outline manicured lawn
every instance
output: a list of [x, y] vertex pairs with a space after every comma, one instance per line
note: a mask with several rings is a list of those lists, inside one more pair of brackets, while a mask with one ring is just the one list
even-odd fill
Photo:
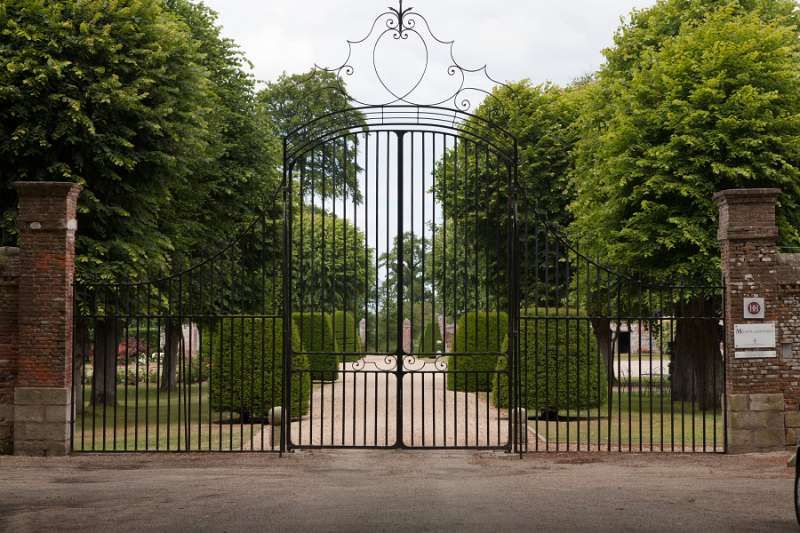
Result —
[[[551, 449], [555, 447], [565, 450], [608, 448], [636, 451], [721, 451], [723, 444], [723, 418], [721, 410], [703, 412], [690, 402], [671, 402], [668, 391], [655, 390], [651, 393], [646, 385], [641, 392], [632, 387], [630, 391], [625, 387], [616, 389], [610, 403], [606, 400], [600, 408], [566, 411], [558, 413], [568, 421], [529, 420], [528, 425], [540, 438], [529, 437], [529, 449], [535, 450], [538, 442], [539, 449]], [[545, 441], [550, 444], [546, 448]]]
[[[262, 422], [245, 423], [240, 421], [236, 413], [209, 411], [208, 383], [194, 385], [169, 393], [159, 391], [155, 385], [139, 385], [138, 392], [134, 385], [117, 385], [117, 407], [99, 405], [95, 407], [90, 403], [91, 386], [85, 385], [83, 411], [79, 409], [74, 424], [74, 451], [166, 451], [189, 450], [221, 450], [262, 449], [261, 436]], [[268, 425], [263, 448], [270, 449]]]
[[[214, 451], [271, 449], [269, 426], [262, 426], [262, 421], [242, 422], [236, 413], [209, 411], [208, 384], [193, 384], [181, 391], [185, 394], [160, 392], [154, 385], [138, 387], [118, 385], [117, 408], [99, 406], [95, 409], [89, 401], [91, 386], [84, 387], [85, 399], [82, 416], [80, 411], [75, 421], [74, 446], [75, 451], [174, 451], [187, 449], [186, 436], [190, 450]], [[662, 391], [657, 387], [630, 385], [615, 387], [611, 403], [606, 399], [600, 408], [560, 411], [558, 421], [530, 419], [529, 450], [576, 450], [603, 449], [640, 451], [721, 451], [723, 444], [723, 418], [720, 410], [704, 412], [689, 402], [670, 402], [668, 386]]]

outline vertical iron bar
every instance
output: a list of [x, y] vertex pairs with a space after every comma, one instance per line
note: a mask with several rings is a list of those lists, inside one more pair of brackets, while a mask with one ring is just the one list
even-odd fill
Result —
[[396, 131], [397, 139], [397, 224], [398, 230], [397, 249], [397, 296], [396, 369], [396, 440], [397, 447], [404, 447], [403, 436], [403, 357], [404, 353], [403, 338], [404, 333], [403, 322], [404, 280], [404, 271], [403, 267], [404, 257], [404, 240], [403, 236], [404, 228], [404, 139], [405, 131]]

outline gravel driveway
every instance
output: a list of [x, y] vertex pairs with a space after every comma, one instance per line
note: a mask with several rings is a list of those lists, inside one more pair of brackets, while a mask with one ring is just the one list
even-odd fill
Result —
[[[315, 383], [308, 415], [291, 424], [291, 436], [293, 444], [305, 446], [390, 447], [397, 443], [397, 378], [391, 372], [395, 368], [393, 358], [387, 360], [382, 356], [369, 356], [359, 362], [347, 363], [340, 369], [338, 381], [334, 383]], [[502, 447], [508, 443], [508, 422], [506, 410], [493, 407], [486, 392], [459, 392], [446, 390], [446, 376], [433, 360], [416, 360], [403, 378], [403, 421], [402, 442], [407, 447]], [[272, 430], [267, 426], [264, 436], [267, 449], [272, 441]], [[491, 379], [488, 373], [479, 377], [480, 382]], [[261, 436], [255, 438], [260, 450]]]

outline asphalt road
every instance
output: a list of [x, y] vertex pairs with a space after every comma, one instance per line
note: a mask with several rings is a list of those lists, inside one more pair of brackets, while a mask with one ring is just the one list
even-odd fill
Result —
[[530, 455], [524, 459], [502, 454], [440, 452], [346, 451], [293, 454], [285, 458], [263, 454], [128, 455], [33, 459], [0, 456], [0, 531], [24, 531], [465, 531], [796, 531], [792, 503], [793, 472], [785, 466], [788, 453], [757, 456], [571, 455]]

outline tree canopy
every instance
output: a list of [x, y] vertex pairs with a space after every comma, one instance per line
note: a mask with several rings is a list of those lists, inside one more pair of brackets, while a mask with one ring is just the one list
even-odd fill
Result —
[[[352, 197], [357, 204], [362, 200], [357, 178], [359, 167], [357, 157], [359, 141], [357, 136], [344, 136], [339, 139], [328, 138], [344, 135], [344, 131], [364, 125], [364, 115], [351, 105], [344, 86], [336, 74], [322, 70], [313, 70], [307, 73], [291, 75], [283, 74], [275, 81], [269, 83], [259, 94], [259, 99], [271, 121], [275, 135], [287, 140], [287, 148], [297, 150], [303, 154], [300, 158], [304, 169], [296, 168], [291, 169], [295, 174], [301, 172], [313, 180], [317, 190], [328, 197]], [[323, 179], [331, 184], [324, 193], [325, 188], [320, 185]], [[321, 146], [323, 140], [330, 141]]]
[[684, 275], [699, 283], [719, 281], [719, 255], [716, 235], [717, 217], [712, 193], [729, 188], [769, 186], [783, 189], [779, 218], [783, 243], [797, 243], [800, 154], [800, 61], [796, 4], [785, 0], [741, 1], [665, 0], [646, 10], [635, 12], [615, 37], [615, 46], [605, 52], [607, 62], [589, 89], [590, 95], [581, 118], [573, 181], [578, 196], [571, 206], [574, 235], [597, 254], [618, 265], [641, 271]]
[[[185, 23], [165, 10], [161, 2], [154, 0], [66, 0], [60, 3], [43, 0], [9, 0], [0, 14], [0, 185], [6, 191], [17, 180], [75, 181], [86, 186], [80, 202], [80, 232], [77, 239], [79, 276], [95, 275], [108, 279], [134, 275], [146, 265], [166, 265], [174, 246], [172, 236], [162, 232], [162, 222], [175, 195], [186, 188], [192, 169], [212, 155], [209, 125], [212, 84], [202, 64], [202, 54]], [[11, 206], [15, 203], [14, 195], [3, 194]]]
[[294, 254], [292, 298], [299, 310], [313, 311], [362, 310], [365, 298], [371, 290], [371, 282], [374, 278], [374, 252], [366, 246], [364, 233], [348, 220], [330, 213], [308, 207], [296, 217], [293, 227]]

